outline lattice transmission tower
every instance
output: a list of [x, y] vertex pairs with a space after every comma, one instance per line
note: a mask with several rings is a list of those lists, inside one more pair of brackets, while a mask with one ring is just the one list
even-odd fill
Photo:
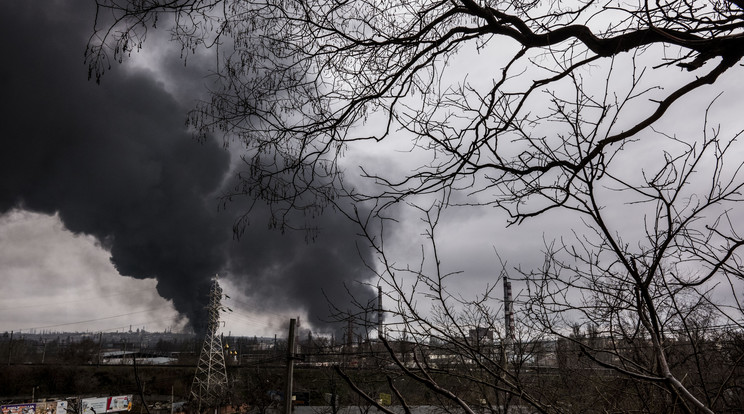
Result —
[[221, 337], [217, 333], [220, 323], [220, 313], [227, 308], [222, 306], [223, 291], [215, 277], [212, 281], [210, 290], [208, 311], [209, 319], [207, 330], [190, 393], [190, 406], [196, 409], [198, 413], [219, 407], [227, 402], [228, 381]]

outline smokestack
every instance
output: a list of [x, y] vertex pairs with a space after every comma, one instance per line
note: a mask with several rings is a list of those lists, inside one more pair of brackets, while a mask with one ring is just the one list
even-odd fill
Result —
[[514, 325], [513, 308], [512, 293], [511, 284], [508, 280], [508, 278], [505, 274], [503, 278], [504, 284], [504, 302], [505, 324], [506, 333], [505, 338], [510, 341], [514, 339], [515, 336], [514, 331]]
[[378, 338], [382, 338], [384, 334], [383, 331], [383, 318], [382, 295], [382, 291], [381, 286], [378, 286], [378, 303], [377, 301], [378, 309], [378, 316], [377, 314], [378, 322]]
[[350, 347], [353, 345], [353, 329], [352, 320], [350, 317], [348, 321], [347, 332], [347, 346]]

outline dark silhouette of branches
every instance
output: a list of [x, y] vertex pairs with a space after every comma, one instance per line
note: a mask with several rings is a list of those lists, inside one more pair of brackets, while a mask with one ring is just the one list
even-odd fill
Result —
[[[218, 73], [220, 88], [190, 116], [193, 124], [202, 134], [217, 130], [240, 138], [247, 146], [245, 184], [235, 191], [251, 192], [274, 203], [295, 207], [308, 189], [319, 189], [323, 198], [333, 197], [342, 177], [339, 159], [347, 145], [361, 141], [384, 141], [408, 131], [414, 148], [438, 154], [434, 161], [426, 162], [402, 176], [389, 176], [363, 166], [366, 175], [381, 185], [375, 193], [351, 192], [355, 197], [397, 200], [409, 194], [431, 193], [453, 186], [467, 186], [479, 176], [502, 192], [492, 202], [510, 211], [515, 223], [563, 204], [578, 174], [603, 158], [606, 152], [648, 129], [681, 99], [735, 67], [744, 54], [743, 10], [734, 2], [639, 4], [637, 9], [586, 2], [574, 4], [515, 2], [499, 5], [472, 1], [404, 2], [333, 1], [283, 2], [122, 0], [99, 2], [98, 22], [87, 53], [91, 76], [99, 80], [107, 67], [143, 45], [149, 28], [166, 24], [187, 55], [202, 46], [220, 49]], [[645, 68], [683, 67], [692, 73], [688, 78], [677, 73], [674, 84], [664, 85], [663, 93], [636, 91], [619, 102], [597, 101], [578, 77], [594, 65], [607, 64], [631, 54], [634, 82], [639, 80]], [[447, 72], [447, 64], [476, 49], [500, 62], [492, 68], [491, 87], [471, 84], [469, 78]], [[574, 122], [575, 140], [553, 139], [535, 132], [534, 123]], [[630, 122], [620, 122], [626, 103], [646, 97], [645, 115]], [[580, 102], [567, 102], [559, 91], [565, 87], [585, 95]], [[373, 119], [374, 128], [358, 128]], [[614, 23], [603, 27], [603, 15]]]
[[[215, 50], [215, 89], [189, 116], [189, 123], [200, 136], [217, 133], [245, 148], [240, 182], [224, 199], [248, 195], [273, 206], [272, 224], [284, 228], [293, 209], [316, 215], [331, 206], [356, 221], [378, 261], [367, 265], [377, 273], [395, 309], [387, 309], [396, 341], [378, 340], [389, 357], [379, 362], [391, 379], [401, 374], [422, 387], [408, 393], [389, 382], [390, 392], [402, 401], [416, 391], [470, 413], [477, 408], [506, 413], [510, 404], [545, 412], [617, 410], [707, 412], [736, 408], [741, 386], [741, 352], [737, 342], [744, 322], [740, 294], [743, 280], [738, 205], [742, 200], [740, 128], [710, 120], [723, 77], [740, 77], [744, 47], [744, 5], [739, 0], [619, 3], [445, 0], [424, 1], [311, 0], [307, 1], [98, 0], [97, 22], [86, 55], [91, 77], [99, 81], [109, 65], [141, 47], [149, 30], [159, 25], [169, 30], [185, 56], [205, 50]], [[502, 269], [525, 286], [519, 298], [523, 331], [513, 341], [498, 313], [503, 309], [491, 284], [473, 299], [451, 290], [459, 273], [443, 265], [438, 229], [443, 212], [452, 207], [485, 207], [508, 213], [508, 226], [539, 217], [577, 217], [584, 225], [564, 232], [563, 238], [545, 241], [543, 266], [535, 269]], [[408, 257], [403, 265], [386, 244], [403, 208], [420, 216], [426, 242], [417, 258]], [[549, 346], [559, 371], [546, 370], [534, 360]], [[371, 405], [380, 405], [341, 368], [338, 373]], [[729, 339], [722, 339], [705, 328], [706, 323], [733, 326]], [[567, 401], [565, 390], [579, 382], [586, 393]], [[339, 319], [350, 320], [368, 313], [337, 310]], [[481, 329], [496, 335], [485, 344], [479, 340]], [[677, 126], [702, 119], [702, 127]], [[367, 320], [355, 321], [369, 330]]]

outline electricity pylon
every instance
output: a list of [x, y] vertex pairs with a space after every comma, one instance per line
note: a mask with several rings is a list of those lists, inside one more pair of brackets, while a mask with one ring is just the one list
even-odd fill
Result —
[[221, 304], [223, 293], [216, 276], [212, 281], [209, 298], [209, 321], [206, 335], [200, 355], [190, 393], [191, 406], [196, 408], [196, 412], [200, 413], [209, 409], [216, 409], [227, 401], [228, 381], [221, 337], [217, 332], [220, 322], [220, 312], [226, 309]]

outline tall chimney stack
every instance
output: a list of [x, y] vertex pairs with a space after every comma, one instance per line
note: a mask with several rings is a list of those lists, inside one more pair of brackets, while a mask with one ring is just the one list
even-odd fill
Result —
[[513, 305], [511, 284], [508, 280], [508, 278], [505, 274], [503, 277], [504, 285], [504, 304], [505, 322], [505, 326], [506, 332], [505, 339], [509, 341], [513, 340], [515, 337], [514, 328]]
[[384, 336], [383, 329], [383, 318], [382, 295], [382, 291], [381, 286], [378, 286], [378, 303], [377, 301], [378, 309], [378, 313], [377, 317], [378, 321], [378, 338], [382, 338]]

